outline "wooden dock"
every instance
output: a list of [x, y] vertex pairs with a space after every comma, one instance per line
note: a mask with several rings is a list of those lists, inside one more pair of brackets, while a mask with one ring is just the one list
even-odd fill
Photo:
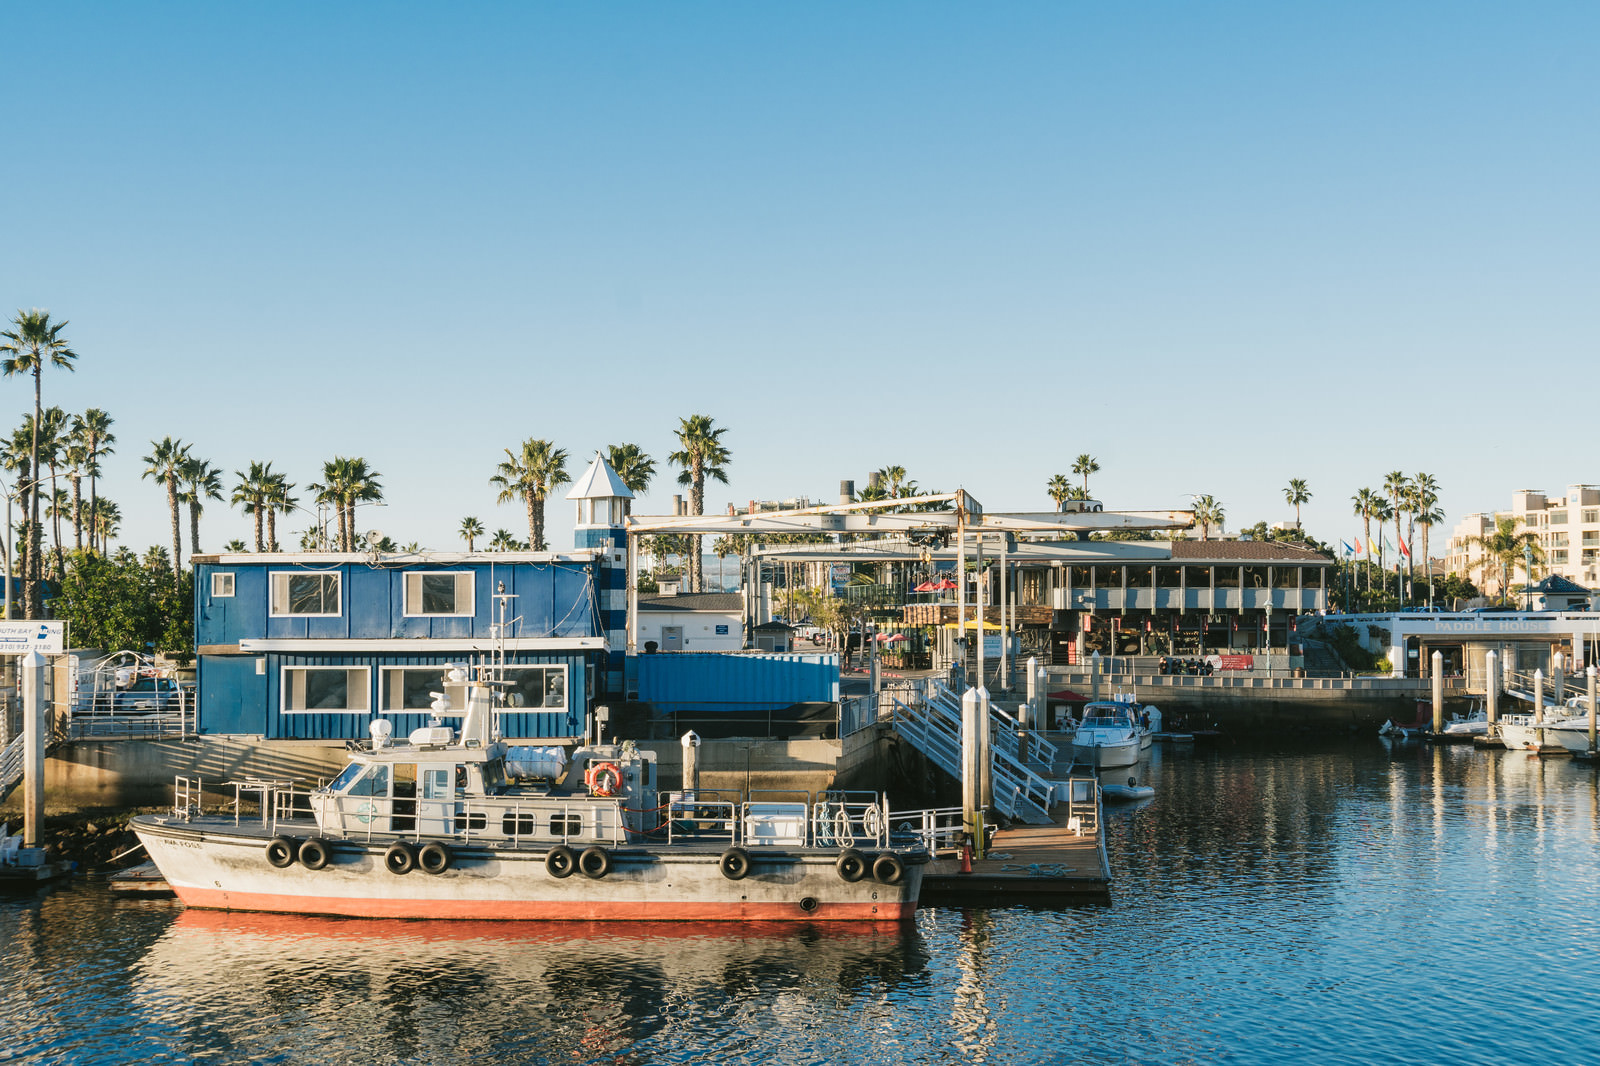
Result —
[[1065, 804], [1053, 808], [1054, 825], [1026, 825], [997, 831], [986, 857], [971, 862], [972, 873], [962, 873], [959, 858], [938, 858], [925, 868], [921, 900], [926, 904], [992, 901], [1048, 903], [1057, 902], [1109, 903], [1111, 877], [1098, 818], [1081, 832], [1067, 827], [1068, 810]]

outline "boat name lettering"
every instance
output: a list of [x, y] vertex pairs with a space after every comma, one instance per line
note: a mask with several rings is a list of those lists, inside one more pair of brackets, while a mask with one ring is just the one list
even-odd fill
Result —
[[185, 848], [197, 850], [203, 850], [203, 846], [199, 841], [177, 840], [162, 838], [162, 842], [165, 846], [177, 848]]

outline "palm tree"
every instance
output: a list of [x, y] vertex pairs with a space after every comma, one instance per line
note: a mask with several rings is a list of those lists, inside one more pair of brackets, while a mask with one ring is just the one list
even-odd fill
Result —
[[476, 517], [468, 516], [463, 519], [459, 531], [460, 536], [467, 542], [467, 553], [473, 552], [476, 538], [483, 535], [485, 531], [484, 526]]
[[206, 499], [223, 500], [220, 471], [207, 460], [189, 456], [181, 467], [180, 476], [183, 486], [180, 499], [187, 506], [190, 520], [191, 544], [191, 558], [200, 552], [198, 540], [199, 519]]
[[103, 456], [113, 454], [116, 437], [109, 430], [114, 421], [105, 411], [97, 408], [90, 408], [74, 423], [88, 449], [87, 471], [90, 478], [90, 493], [89, 522], [92, 545], [97, 535], [97, 478], [100, 471], [99, 459]]
[[1225, 512], [1223, 506], [1212, 495], [1199, 495], [1194, 499], [1192, 508], [1195, 522], [1201, 525], [1203, 541], [1207, 540], [1210, 527], [1215, 524], [1221, 530], [1225, 521]]
[[507, 460], [498, 464], [496, 473], [488, 481], [501, 489], [496, 503], [512, 502], [520, 498], [525, 504], [529, 530], [529, 542], [536, 551], [548, 551], [545, 535], [545, 503], [551, 491], [571, 480], [564, 466], [569, 455], [565, 449], [557, 448], [550, 441], [530, 438], [522, 443], [520, 454], [506, 448]]
[[901, 465], [887, 465], [877, 472], [881, 480], [886, 483], [889, 497], [900, 497], [901, 489], [907, 479], [907, 470]]
[[[681, 448], [668, 456], [669, 462], [681, 468], [678, 481], [690, 488], [690, 513], [697, 516], [703, 513], [704, 489], [707, 476], [723, 484], [729, 483], [725, 467], [731, 460], [731, 453], [720, 440], [727, 429], [715, 427], [712, 417], [697, 414], [681, 419], [676, 435]], [[700, 591], [702, 563], [699, 534], [691, 536], [689, 563], [689, 591]]]
[[1096, 459], [1086, 452], [1078, 456], [1072, 467], [1072, 473], [1083, 476], [1083, 487], [1085, 494], [1084, 499], [1088, 499], [1088, 479], [1090, 475], [1098, 472], [1101, 468]]
[[1047, 493], [1055, 504], [1058, 512], [1062, 510], [1065, 501], [1070, 498], [1072, 486], [1064, 474], [1056, 474], [1051, 477], [1047, 483]]
[[24, 492], [30, 480], [32, 436], [31, 419], [13, 432], [0, 451], [0, 465], [13, 474], [24, 517], [24, 522], [16, 527], [21, 534], [18, 539], [18, 558], [16, 570], [25, 575], [30, 572], [29, 552], [30, 536], [26, 522], [28, 499]]
[[[70, 516], [70, 495], [65, 488], [53, 487], [49, 492], [47, 497], [46, 516], [58, 531], [62, 516]], [[59, 535], [57, 535], [54, 543], [55, 555], [54, 565], [51, 571], [52, 577], [58, 579], [65, 574], [65, 567]]]
[[81, 435], [81, 420], [75, 416], [72, 431], [63, 453], [71, 486], [72, 502], [70, 517], [74, 532], [75, 549], [81, 553], [84, 548], [84, 516], [82, 504], [81, 481], [89, 463], [89, 450]]
[[99, 543], [101, 553], [109, 555], [109, 551], [111, 540], [120, 534], [121, 509], [114, 501], [107, 499], [97, 499], [91, 513], [94, 524], [91, 537]]
[[265, 552], [263, 536], [268, 480], [271, 476], [271, 464], [251, 461], [247, 471], [234, 471], [238, 480], [233, 490], [230, 502], [254, 518], [255, 552]]
[[344, 500], [349, 541], [348, 551], [354, 551], [358, 536], [355, 517], [355, 508], [358, 503], [379, 503], [384, 498], [379, 473], [371, 469], [363, 457], [349, 459], [347, 491]]
[[271, 472], [268, 462], [265, 482], [266, 490], [263, 499], [266, 509], [267, 543], [270, 550], [275, 552], [281, 550], [276, 538], [275, 525], [276, 514], [281, 511], [286, 517], [298, 506], [299, 500], [292, 494], [295, 484], [288, 481], [284, 473]]
[[490, 542], [490, 549], [494, 551], [506, 551], [513, 550], [517, 543], [514, 535], [507, 530], [500, 528], [495, 531]]
[[[639, 496], [646, 492], [655, 472], [655, 461], [635, 444], [626, 443], [606, 447], [606, 460], [629, 490]], [[624, 500], [624, 515], [631, 514], [632, 500]]]
[[1284, 491], [1286, 501], [1294, 507], [1296, 515], [1295, 523], [1297, 532], [1301, 529], [1301, 519], [1300, 510], [1301, 506], [1312, 498], [1306, 481], [1302, 479], [1291, 479]]
[[188, 446], [169, 436], [158, 442], [152, 440], [152, 452], [140, 460], [147, 465], [141, 478], [161, 481], [165, 484], [170, 515], [173, 550], [171, 559], [175, 580], [181, 578], [181, 537], [178, 483], [182, 475], [184, 463], [189, 459]]
[[1363, 519], [1363, 533], [1364, 541], [1362, 548], [1367, 554], [1367, 588], [1370, 593], [1371, 581], [1371, 547], [1370, 526], [1378, 504], [1382, 503], [1382, 497], [1370, 488], [1361, 488], [1352, 497], [1353, 513]]
[[1387, 498], [1379, 494], [1374, 501], [1372, 512], [1373, 519], [1377, 521], [1380, 528], [1379, 549], [1379, 558], [1378, 563], [1380, 571], [1386, 571], [1386, 534], [1384, 528], [1388, 520], [1394, 517], [1394, 510]]
[[[30, 476], [36, 478], [40, 470], [38, 432], [42, 414], [42, 369], [47, 363], [70, 371], [77, 356], [61, 333], [68, 321], [52, 323], [47, 310], [33, 309], [26, 312], [19, 310], [13, 322], [14, 329], [0, 332], [5, 341], [0, 346], [0, 373], [7, 377], [30, 372], [34, 380], [34, 432], [29, 465]], [[31, 520], [27, 574], [25, 588], [25, 613], [27, 620], [42, 617], [40, 518], [38, 493], [30, 491]]]
[[[1502, 603], [1506, 602], [1510, 574], [1518, 561], [1529, 555], [1536, 563], [1543, 561], [1544, 553], [1536, 533], [1525, 529], [1519, 532], [1517, 519], [1509, 516], [1497, 517], [1494, 531], [1487, 535], [1470, 537], [1465, 540], [1465, 549], [1479, 548], [1483, 554], [1473, 567], [1483, 571], [1486, 577], [1493, 567], [1498, 567], [1500, 574], [1500, 590]], [[1530, 572], [1526, 579], [1531, 583], [1532, 576]]]
[[1401, 527], [1411, 486], [1408, 477], [1401, 471], [1392, 471], [1384, 478], [1384, 489], [1390, 500], [1392, 509], [1390, 515], [1396, 523], [1397, 539], [1397, 546], [1404, 541]]
[[321, 483], [310, 484], [308, 488], [316, 493], [315, 501], [332, 507], [337, 517], [338, 529], [336, 551], [346, 551], [349, 538], [343, 501], [349, 485], [349, 459], [338, 456], [324, 463]]
[[[38, 461], [44, 465], [39, 468], [40, 481], [44, 481], [43, 468], [48, 466], [50, 488], [46, 490], [47, 498], [52, 500], [57, 496], [58, 469], [69, 434], [69, 417], [60, 406], [51, 406], [43, 411], [42, 423], [38, 430]], [[61, 519], [66, 512], [64, 507], [50, 515], [51, 521], [57, 573], [63, 571], [62, 552]]]
[[235, 538], [225, 543], [223, 550], [226, 552], [231, 552], [242, 553], [248, 551], [247, 546], [242, 539]]

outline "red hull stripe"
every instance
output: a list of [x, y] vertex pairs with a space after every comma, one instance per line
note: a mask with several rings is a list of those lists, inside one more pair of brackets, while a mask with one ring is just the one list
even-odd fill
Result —
[[225, 890], [174, 886], [175, 893], [186, 906], [209, 909], [359, 917], [419, 919], [634, 921], [899, 921], [911, 918], [916, 903], [824, 903], [808, 913], [795, 902], [770, 903], [743, 901], [720, 903], [655, 901], [650, 902], [562, 901], [514, 900], [510, 901], [422, 900], [329, 897], [230, 892]]

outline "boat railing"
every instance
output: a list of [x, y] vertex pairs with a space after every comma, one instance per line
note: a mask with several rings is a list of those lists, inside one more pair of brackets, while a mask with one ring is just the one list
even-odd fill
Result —
[[731, 844], [737, 841], [742, 793], [735, 791], [699, 789], [670, 794], [666, 809], [666, 838], [668, 843], [708, 843]]
[[199, 813], [201, 809], [202, 779], [197, 776], [192, 778], [180, 775], [174, 779], [174, 800], [172, 811], [174, 817], [187, 819]]
[[845, 848], [863, 846], [881, 847], [887, 844], [890, 821], [885, 800], [873, 792], [830, 791], [825, 793], [812, 809], [811, 832], [813, 846]]
[[932, 855], [957, 854], [963, 845], [966, 833], [962, 807], [949, 807], [889, 813], [890, 839], [894, 843], [908, 842], [915, 837]]

